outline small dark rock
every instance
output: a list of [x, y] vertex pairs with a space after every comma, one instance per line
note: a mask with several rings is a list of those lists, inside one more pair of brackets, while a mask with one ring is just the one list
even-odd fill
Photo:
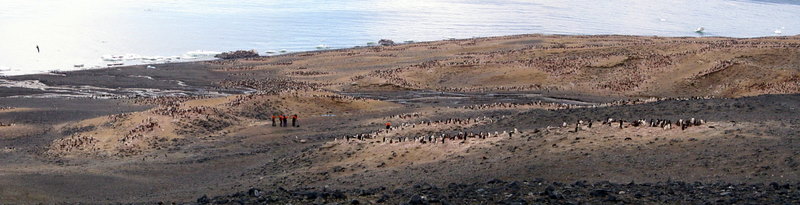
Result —
[[203, 195], [203, 196], [197, 199], [197, 203], [200, 204], [209, 204], [211, 202], [207, 195]]
[[412, 196], [408, 203], [408, 204], [413, 205], [418, 205], [429, 204], [429, 202], [421, 197], [420, 195], [416, 195]]
[[603, 190], [598, 189], [594, 190], [589, 193], [591, 195], [589, 196], [598, 197], [603, 197], [608, 195], [608, 191], [604, 190]]
[[606, 199], [604, 200], [607, 202], [616, 202], [620, 201], [616, 196], [612, 195], [608, 195]]
[[386, 201], [389, 197], [390, 196], [383, 194], [385, 195], [383, 195], [375, 202], [380, 203], [386, 202]]
[[414, 186], [414, 188], [422, 190], [430, 190], [434, 188], [433, 186], [427, 183], [421, 183], [423, 184], [418, 184]]
[[506, 186], [506, 187], [511, 190], [519, 190], [521, 188], [519, 183], [515, 181], [510, 183]]
[[331, 198], [334, 199], [345, 199], [347, 198], [345, 194], [341, 191], [337, 191], [339, 190], [335, 191], [331, 194]]
[[334, 168], [333, 166], [333, 172], [342, 172], [346, 170], [344, 167], [339, 166], [335, 166]]
[[498, 184], [503, 183], [505, 182], [499, 179], [493, 179], [487, 182], [490, 184]]
[[318, 198], [319, 195], [320, 194], [314, 191], [305, 191], [303, 192], [299, 192], [295, 193], [295, 195], [303, 197], [304, 199], [311, 200]]
[[373, 189], [369, 189], [367, 190], [361, 189], [363, 190], [358, 190], [358, 195], [361, 196], [367, 196], [374, 195], [377, 191]]
[[545, 195], [552, 199], [562, 199], [564, 198], [563, 194], [561, 194], [558, 190], [557, 192], [553, 186], [548, 186], [543, 193], [543, 195]]

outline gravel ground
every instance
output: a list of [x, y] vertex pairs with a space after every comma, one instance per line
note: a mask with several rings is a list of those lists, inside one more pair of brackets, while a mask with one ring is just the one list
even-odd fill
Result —
[[528, 181], [504, 181], [495, 179], [484, 183], [462, 184], [450, 184], [445, 187], [438, 187], [424, 183], [401, 189], [388, 189], [384, 188], [347, 190], [307, 189], [288, 190], [281, 188], [273, 190], [263, 190], [255, 188], [229, 195], [212, 197], [204, 196], [200, 197], [194, 202], [186, 203], [205, 204], [621, 204], [782, 204], [800, 204], [800, 184], [782, 184], [776, 183], [760, 184], [701, 183], [673, 182], [651, 183], [633, 183], [621, 184], [606, 182], [589, 183], [582, 181], [567, 184], [536, 179]]

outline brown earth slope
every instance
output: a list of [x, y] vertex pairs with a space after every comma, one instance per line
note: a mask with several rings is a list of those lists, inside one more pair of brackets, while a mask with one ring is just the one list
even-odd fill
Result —
[[[390, 190], [422, 183], [442, 187], [452, 184], [484, 183], [493, 179], [519, 181], [541, 178], [553, 182], [606, 181], [617, 183], [670, 181], [740, 183], [799, 183], [797, 142], [800, 83], [800, 36], [741, 39], [729, 38], [667, 38], [659, 37], [518, 35], [309, 52], [275, 56], [157, 65], [157, 70], [139, 66], [36, 75], [2, 77], [0, 84], [0, 202], [36, 203], [193, 201], [203, 195], [222, 195], [257, 187], [266, 188], [367, 190], [382, 187]], [[270, 117], [277, 114], [300, 114], [300, 127], [272, 127]], [[640, 126], [636, 121], [669, 120], [670, 127]], [[694, 118], [699, 123], [683, 130], [676, 122]], [[384, 129], [388, 121], [394, 129]]]

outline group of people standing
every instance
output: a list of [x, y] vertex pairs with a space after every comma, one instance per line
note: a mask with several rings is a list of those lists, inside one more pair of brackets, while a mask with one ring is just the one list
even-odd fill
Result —
[[298, 119], [298, 115], [296, 114], [290, 116], [288, 115], [279, 114], [281, 115], [272, 115], [271, 120], [272, 118], [272, 125], [273, 127], [277, 126], [277, 122], [279, 121], [280, 123], [280, 127], [288, 127], [288, 119], [291, 118], [292, 122], [292, 127], [299, 127]]

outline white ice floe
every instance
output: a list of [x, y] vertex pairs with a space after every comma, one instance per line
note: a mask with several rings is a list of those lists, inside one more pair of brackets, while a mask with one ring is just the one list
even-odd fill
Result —
[[191, 51], [186, 53], [185, 56], [190, 57], [198, 58], [209, 57], [213, 57], [216, 55], [221, 53], [222, 52], [214, 51], [197, 50], [195, 51]]
[[775, 31], [772, 33], [777, 34], [779, 35], [782, 34], [782, 30], [786, 28], [784, 27], [782, 27], [779, 29], [773, 30]]
[[699, 28], [695, 29], [695, 32], [698, 33], [703, 33], [705, 31], [704, 27], [697, 27]]
[[121, 61], [123, 60], [123, 56], [119, 55], [102, 55], [101, 58], [104, 61]]
[[[186, 62], [206, 60], [213, 60], [215, 55], [222, 53], [216, 51], [198, 50], [190, 51], [180, 55], [168, 56], [151, 56], [127, 53], [129, 54], [108, 54], [102, 55], [95, 59], [83, 61], [76, 61], [61, 65], [56, 65], [48, 66], [48, 69], [54, 69], [59, 72], [64, 71], [68, 71], [114, 67], [134, 65], [150, 65], [146, 68], [153, 69], [156, 67], [150, 64], [158, 64], [178, 62]], [[0, 75], [8, 75], [6, 76], [33, 74], [41, 74], [50, 72], [50, 70], [25, 68], [13, 68], [2, 66], [0, 66]], [[285, 50], [280, 51], [285, 53]]]

